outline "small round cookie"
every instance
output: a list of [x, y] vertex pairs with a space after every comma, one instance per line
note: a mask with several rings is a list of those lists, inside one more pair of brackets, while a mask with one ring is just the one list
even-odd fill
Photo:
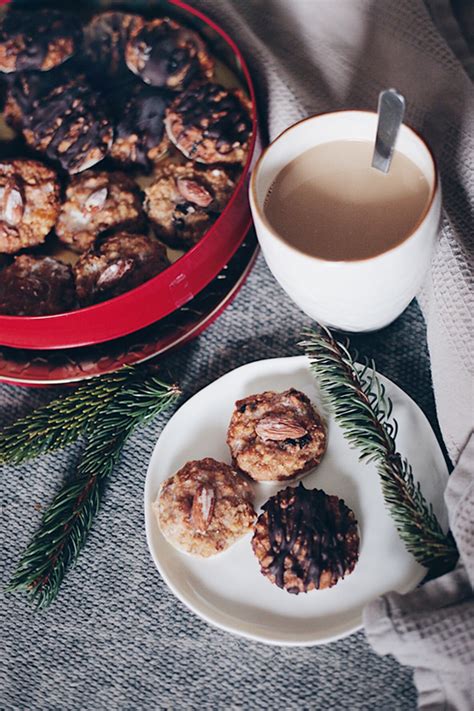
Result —
[[98, 236], [109, 230], [135, 231], [144, 227], [145, 217], [142, 208], [140, 191], [133, 179], [121, 172], [101, 172], [90, 170], [72, 177], [66, 191], [66, 199], [60, 210], [55, 230], [59, 240], [77, 252], [84, 252], [92, 246]]
[[203, 169], [197, 168], [191, 163], [184, 165], [170, 163], [158, 174], [157, 178], [145, 191], [144, 208], [158, 236], [167, 244], [174, 247], [188, 248], [197, 243], [221, 213], [235, 187], [235, 183], [226, 171], [220, 167]]
[[47, 71], [61, 64], [75, 53], [81, 41], [81, 30], [76, 18], [71, 14], [49, 9], [30, 11], [24, 11], [17, 9], [10, 9], [0, 23], [0, 71], [7, 73], [25, 70], [34, 70]]
[[165, 247], [156, 238], [145, 235], [124, 232], [120, 232], [104, 238], [99, 239], [93, 247], [82, 255], [74, 266], [74, 272], [77, 296], [81, 306], [86, 306], [115, 297], [138, 286], [163, 271], [169, 264]]
[[131, 98], [120, 113], [120, 118], [116, 124], [113, 144], [110, 151], [110, 157], [125, 166], [137, 165], [148, 172], [157, 163], [161, 160], [171, 145], [164, 128], [164, 121], [165, 111], [170, 102], [170, 93], [163, 90], [143, 85], [138, 90], [133, 92]]
[[148, 21], [141, 17], [130, 30], [125, 52], [125, 57], [128, 68], [142, 79], [145, 83], [178, 91], [187, 87], [191, 80], [198, 78], [211, 78], [214, 70], [214, 62], [204, 42], [196, 32], [182, 26], [175, 21], [168, 18], [159, 18]]
[[37, 316], [55, 314], [72, 310], [75, 306], [75, 294], [71, 267], [49, 256], [42, 257], [23, 254], [15, 257], [14, 262], [0, 271], [0, 313], [9, 315], [26, 316]]
[[38, 161], [22, 159], [0, 161], [0, 253], [15, 253], [22, 249], [43, 243], [56, 221], [60, 205], [60, 190], [56, 173]]
[[96, 75], [101, 75], [103, 81], [123, 77], [130, 73], [125, 62], [125, 48], [131, 28], [141, 19], [138, 15], [117, 11], [106, 11], [94, 15], [84, 28], [84, 56], [88, 64], [89, 71]]
[[259, 481], [281, 481], [291, 479], [312, 469], [318, 465], [326, 449], [326, 429], [321, 418], [305, 394], [292, 388], [281, 393], [269, 391], [250, 396], [237, 402], [228, 428], [227, 439], [234, 465], [253, 479]]
[[21, 117], [21, 125], [25, 139], [31, 147], [43, 153], [52, 160], [58, 161], [67, 172], [74, 174], [91, 167], [104, 158], [112, 143], [113, 130], [100, 97], [87, 82], [84, 75], [70, 76], [66, 69], [60, 68], [48, 73], [30, 72], [20, 73], [15, 79], [10, 88], [9, 111], [11, 116]]
[[263, 512], [258, 518], [252, 540], [252, 548], [260, 564], [262, 574], [274, 584], [292, 594], [304, 593], [316, 589], [324, 589], [334, 586], [338, 581], [351, 573], [357, 563], [359, 552], [359, 538], [357, 522], [353, 512], [342, 500], [319, 489], [308, 490], [300, 483], [297, 488], [288, 487], [269, 499], [262, 507]]
[[224, 551], [251, 530], [256, 517], [252, 504], [252, 491], [249, 483], [229, 466], [210, 458], [188, 462], [173, 476], [163, 483], [153, 507], [161, 530], [166, 539], [176, 548], [193, 556], [208, 557]]
[[250, 116], [251, 104], [243, 92], [237, 89], [228, 90], [217, 84], [205, 83], [192, 86], [175, 100], [167, 110], [165, 121], [166, 130], [171, 141], [187, 158], [203, 163], [229, 163], [244, 164], [247, 157], [252, 125]]

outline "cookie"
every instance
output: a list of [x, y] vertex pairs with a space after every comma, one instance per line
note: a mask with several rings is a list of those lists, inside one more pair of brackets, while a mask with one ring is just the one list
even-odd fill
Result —
[[203, 169], [197, 168], [191, 163], [184, 165], [170, 163], [159, 173], [157, 178], [145, 191], [144, 208], [158, 236], [167, 244], [174, 247], [188, 248], [197, 243], [221, 213], [235, 187], [234, 181], [226, 171], [219, 167]]
[[15, 253], [22, 249], [43, 243], [56, 221], [60, 205], [60, 190], [56, 173], [38, 161], [22, 159], [0, 161], [0, 253]]
[[24, 254], [15, 257], [14, 262], [0, 271], [0, 314], [23, 316], [37, 316], [55, 314], [69, 311], [75, 307], [75, 295], [71, 267], [51, 257], [35, 256]]
[[110, 230], [136, 231], [143, 227], [145, 219], [141, 203], [141, 195], [137, 185], [132, 178], [121, 172], [102, 172], [90, 170], [72, 177], [66, 191], [66, 199], [61, 207], [56, 225], [56, 233], [59, 240], [77, 252], [84, 252], [92, 246], [98, 236]]
[[163, 483], [153, 507], [161, 530], [166, 539], [177, 549], [195, 556], [208, 557], [224, 551], [251, 530], [256, 516], [252, 504], [252, 491], [250, 485], [229, 466], [209, 457], [202, 460], [188, 462], [173, 476]]
[[125, 57], [128, 68], [146, 83], [154, 86], [167, 88], [176, 91], [180, 91], [187, 87], [192, 80], [199, 78], [211, 78], [214, 70], [214, 62], [204, 42], [197, 33], [168, 18], [159, 18], [147, 21], [141, 17], [130, 30], [125, 52]]
[[305, 394], [292, 388], [282, 393], [268, 391], [247, 397], [237, 402], [228, 428], [227, 439], [234, 465], [256, 481], [281, 481], [291, 479], [308, 471], [318, 465], [326, 449], [326, 429], [321, 418]]
[[156, 238], [144, 235], [124, 232], [119, 232], [97, 241], [95, 245], [81, 256], [74, 266], [74, 272], [77, 296], [81, 306], [86, 306], [112, 298], [133, 289], [163, 271], [169, 264], [165, 247]]
[[29, 145], [52, 160], [58, 161], [65, 170], [72, 174], [85, 170], [103, 159], [112, 145], [113, 130], [100, 96], [88, 83], [84, 75], [72, 75], [62, 67], [47, 73], [24, 72], [16, 76], [10, 88], [10, 102], [9, 115], [15, 114], [21, 125], [24, 137]]
[[17, 9], [10, 9], [0, 23], [0, 71], [7, 73], [18, 71], [29, 70], [47, 71], [61, 64], [72, 56], [77, 50], [81, 40], [81, 30], [76, 18], [70, 14], [51, 9], [47, 9], [32, 11], [24, 11]]
[[110, 155], [117, 162], [125, 166], [138, 166], [148, 173], [156, 162], [157, 163], [161, 160], [168, 150], [170, 143], [164, 128], [164, 121], [165, 111], [170, 102], [170, 94], [166, 91], [143, 85], [133, 94], [120, 113], [120, 117], [115, 126], [115, 133]]
[[211, 83], [194, 85], [177, 97], [167, 110], [165, 121], [166, 130], [171, 141], [187, 158], [203, 163], [227, 163], [244, 164], [247, 157], [252, 128], [251, 115], [251, 104], [243, 92], [237, 89], [228, 90], [217, 84]]
[[307, 490], [301, 483], [295, 488], [289, 487], [269, 499], [262, 507], [263, 512], [258, 518], [252, 540], [252, 548], [260, 564], [262, 574], [272, 583], [290, 593], [297, 594], [332, 587], [340, 580], [352, 572], [357, 562], [359, 553], [359, 537], [357, 523], [353, 512], [339, 497], [328, 495], [320, 489]]
[[125, 49], [129, 36], [130, 31], [134, 24], [141, 19], [138, 15], [117, 11], [106, 11], [94, 15], [84, 28], [84, 57], [88, 65], [88, 73], [92, 73], [97, 78], [101, 77], [101, 83], [109, 80], [126, 79], [130, 72], [125, 62]]

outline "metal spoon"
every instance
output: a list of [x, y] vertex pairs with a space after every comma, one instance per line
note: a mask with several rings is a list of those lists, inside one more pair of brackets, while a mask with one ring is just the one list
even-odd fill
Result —
[[383, 91], [379, 94], [378, 109], [378, 122], [376, 138], [372, 163], [372, 167], [377, 169], [385, 173], [389, 172], [394, 149], [400, 126], [402, 123], [405, 111], [405, 100], [403, 96], [392, 88]]

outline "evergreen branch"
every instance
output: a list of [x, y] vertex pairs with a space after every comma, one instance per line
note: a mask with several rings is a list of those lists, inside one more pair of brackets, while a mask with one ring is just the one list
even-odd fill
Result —
[[122, 387], [137, 377], [137, 368], [127, 367], [113, 374], [89, 380], [80, 385], [76, 389], [65, 392], [47, 404], [0, 430], [0, 464], [17, 464], [36, 457], [45, 452], [60, 449], [77, 440], [79, 436], [93, 430], [95, 421], [107, 407]]
[[86, 541], [94, 519], [100, 507], [107, 479], [119, 461], [124, 444], [136, 425], [148, 421], [175, 401], [179, 393], [178, 387], [165, 384], [154, 375], [136, 377], [138, 369], [135, 369], [134, 379], [124, 385], [110, 402], [105, 410], [101, 409], [101, 416], [94, 418], [95, 426], [89, 433], [85, 449], [73, 480], [66, 483], [45, 512], [39, 529], [23, 554], [8, 586], [7, 591], [26, 591], [29, 600], [39, 608], [47, 607], [56, 597], [67, 570], [75, 563]]
[[421, 491], [419, 483], [415, 483], [411, 466], [398, 452], [396, 447], [397, 423], [392, 416], [392, 403], [377, 375], [373, 363], [364, 367], [357, 366], [347, 347], [336, 340], [328, 329], [321, 327], [305, 333], [306, 340], [302, 343], [326, 405], [333, 414], [351, 446], [359, 450], [359, 461], [373, 462], [380, 476], [383, 495], [399, 534], [407, 549], [420, 564], [439, 573], [452, 568], [458, 559], [458, 551], [451, 533], [444, 534], [431, 505], [427, 503]]

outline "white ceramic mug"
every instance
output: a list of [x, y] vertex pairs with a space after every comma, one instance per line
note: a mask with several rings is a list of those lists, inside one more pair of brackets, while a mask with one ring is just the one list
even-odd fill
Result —
[[250, 204], [258, 238], [267, 263], [275, 277], [294, 302], [308, 315], [321, 323], [348, 331], [372, 331], [388, 325], [404, 310], [418, 291], [430, 265], [432, 253], [438, 234], [441, 207], [441, 192], [436, 165], [430, 150], [422, 138], [406, 125], [402, 125], [395, 147], [418, 166], [425, 176], [431, 188], [430, 200], [413, 232], [398, 245], [374, 257], [355, 261], [330, 261], [302, 253], [284, 241], [271, 226], [264, 213], [263, 207], [268, 191], [281, 169], [303, 152], [317, 145], [339, 140], [366, 141], [374, 142], [378, 115], [372, 112], [356, 111], [342, 111], [318, 115], [305, 119], [285, 130], [261, 155], [253, 171], [250, 184]]

